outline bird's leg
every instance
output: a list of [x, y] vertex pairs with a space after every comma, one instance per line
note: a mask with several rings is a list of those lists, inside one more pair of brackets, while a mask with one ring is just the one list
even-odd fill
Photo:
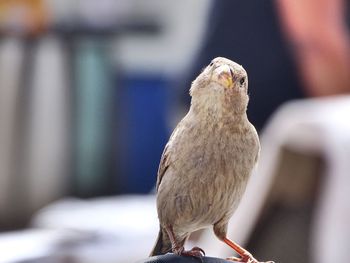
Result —
[[[224, 217], [216, 223], [214, 225], [213, 229], [215, 234], [220, 240], [224, 242], [238, 253], [240, 257], [238, 258], [234, 257], [228, 258], [228, 260], [245, 263], [262, 263], [257, 260], [253, 257], [251, 253], [250, 253], [245, 249], [240, 246], [231, 240], [227, 238], [228, 217]], [[267, 262], [264, 263], [274, 263], [271, 261]]]
[[236, 251], [240, 256], [240, 258], [234, 258], [236, 257], [228, 258], [228, 260], [237, 261], [235, 262], [253, 263], [259, 263], [249, 252], [237, 244], [226, 237], [223, 240], [226, 244]]
[[184, 247], [184, 243], [185, 239], [184, 238], [183, 242], [177, 242], [177, 241], [174, 234], [172, 226], [169, 226], [165, 228], [165, 229], [168, 235], [172, 245], [172, 252], [175, 254], [185, 256], [190, 256], [198, 258], [202, 258], [203, 255], [205, 255], [205, 253], [202, 249], [198, 247], [194, 247], [190, 250], [185, 250]]
[[181, 253], [184, 249], [183, 245], [181, 245], [176, 241], [172, 226], [170, 224], [167, 228], [166, 226], [165, 229], [167, 233], [169, 238], [172, 245], [172, 252], [176, 254], [180, 255]]
[[246, 250], [234, 242], [227, 238], [227, 234], [228, 220], [229, 216], [225, 217], [224, 217], [216, 223], [214, 224], [213, 229], [215, 234], [220, 240], [224, 242], [238, 253], [240, 257], [238, 258], [234, 257], [228, 258], [228, 260], [245, 263], [260, 263]]

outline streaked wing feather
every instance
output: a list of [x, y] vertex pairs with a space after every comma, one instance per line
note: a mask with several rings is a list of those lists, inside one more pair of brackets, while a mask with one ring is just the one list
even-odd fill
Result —
[[168, 148], [169, 150], [169, 142], [165, 147], [165, 148], [162, 154], [160, 164], [158, 170], [157, 177], [156, 190], [158, 191], [159, 186], [164, 175], [170, 164], [169, 160], [169, 156], [170, 154]]
[[165, 147], [162, 154], [160, 164], [158, 170], [157, 176], [156, 191], [158, 191], [159, 186], [165, 174], [171, 163], [170, 159], [171, 155], [171, 145], [176, 136], [177, 133], [178, 135], [178, 131], [183, 127], [182, 125], [183, 121], [184, 120], [180, 121], [176, 128], [174, 130], [170, 137], [168, 142]]

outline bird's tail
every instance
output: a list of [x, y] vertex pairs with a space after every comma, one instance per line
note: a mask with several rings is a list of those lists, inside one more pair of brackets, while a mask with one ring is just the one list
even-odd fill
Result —
[[169, 238], [167, 234], [163, 228], [161, 226], [159, 232], [159, 233], [155, 244], [150, 254], [150, 256], [153, 256], [165, 254], [170, 251], [171, 251], [172, 246]]

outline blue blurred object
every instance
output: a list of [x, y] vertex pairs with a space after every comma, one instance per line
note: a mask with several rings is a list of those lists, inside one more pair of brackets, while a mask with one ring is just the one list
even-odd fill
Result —
[[160, 158], [165, 144], [168, 138], [168, 131], [166, 127], [166, 121], [168, 112], [168, 108], [169, 81], [161, 76], [137, 75], [128, 75], [123, 78], [119, 96], [120, 101], [118, 104], [118, 128], [120, 136], [117, 139], [117, 146], [118, 150], [117, 159], [119, 176], [118, 185], [121, 193], [148, 193], [155, 186], [156, 176]]

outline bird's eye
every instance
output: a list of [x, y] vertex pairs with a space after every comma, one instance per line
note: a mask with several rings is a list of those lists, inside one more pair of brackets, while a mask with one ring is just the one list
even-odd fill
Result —
[[240, 85], [243, 85], [245, 81], [245, 77], [242, 77], [239, 82], [240, 82]]
[[214, 65], [214, 62], [211, 62], [209, 65], [210, 67]]

